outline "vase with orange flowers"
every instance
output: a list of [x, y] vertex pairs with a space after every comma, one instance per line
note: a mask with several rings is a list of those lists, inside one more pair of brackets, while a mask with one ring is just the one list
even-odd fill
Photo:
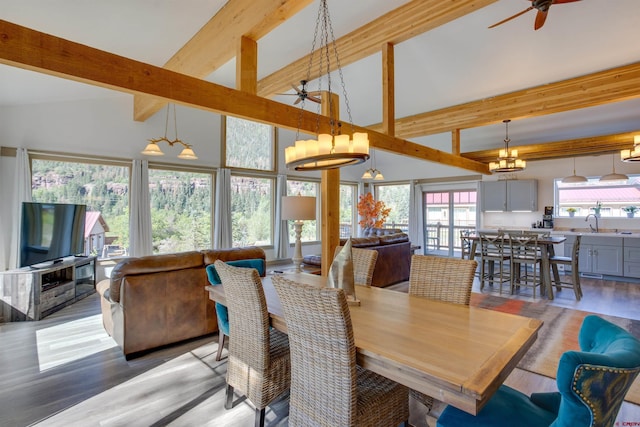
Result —
[[371, 193], [367, 193], [359, 196], [359, 201], [357, 205], [358, 213], [362, 219], [359, 221], [359, 225], [364, 229], [382, 227], [386, 220], [392, 208], [387, 208], [384, 202], [380, 201], [376, 201]]

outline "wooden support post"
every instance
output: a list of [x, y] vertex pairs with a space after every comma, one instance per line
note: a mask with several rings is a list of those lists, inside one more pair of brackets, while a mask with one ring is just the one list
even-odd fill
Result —
[[453, 130], [452, 131], [452, 148], [451, 153], [455, 155], [460, 155], [460, 129], [455, 129]]
[[[336, 169], [323, 170], [321, 176], [321, 204], [322, 269], [321, 274], [327, 277], [335, 249], [339, 244], [340, 236], [340, 205], [339, 201], [340, 195], [340, 171], [337, 167]], [[339, 119], [339, 97], [335, 94], [327, 92], [323, 92], [321, 97], [322, 101], [321, 114]]]
[[244, 36], [241, 36], [239, 41], [236, 59], [236, 88], [241, 91], [255, 95], [257, 92], [257, 60], [258, 56], [257, 43], [256, 41]]
[[383, 106], [382, 132], [393, 137], [395, 134], [395, 96], [394, 73], [394, 45], [390, 43], [385, 43], [382, 48], [382, 86], [383, 97], [382, 108]]

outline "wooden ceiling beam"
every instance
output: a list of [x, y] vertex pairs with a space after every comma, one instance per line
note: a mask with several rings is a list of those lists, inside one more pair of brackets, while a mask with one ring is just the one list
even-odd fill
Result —
[[[424, 33], [491, 4], [498, 0], [458, 0], [454, 1], [430, 0], [414, 0], [404, 5], [395, 9], [367, 24], [336, 40], [336, 45], [340, 58], [340, 65], [344, 67], [378, 52], [385, 43], [397, 44]], [[260, 80], [258, 84], [258, 95], [266, 97], [288, 90], [291, 84], [302, 79], [307, 79], [309, 71], [311, 80], [319, 78], [319, 66], [315, 63], [309, 68], [310, 54]], [[337, 69], [337, 60], [330, 64], [332, 72]], [[319, 55], [314, 55], [314, 60], [319, 59]]]
[[[634, 132], [598, 136], [530, 145], [522, 146], [511, 146], [518, 149], [518, 157], [527, 160], [541, 160], [607, 154], [616, 153], [623, 149], [628, 149], [633, 147], [633, 141], [634, 135], [640, 134], [640, 131]], [[486, 150], [462, 153], [463, 157], [483, 163], [487, 163], [496, 160], [498, 153], [498, 149]]]
[[[176, 53], [165, 63], [164, 68], [199, 78], [204, 78], [236, 56], [236, 48], [241, 37], [245, 36], [254, 40], [258, 40], [311, 3], [314, 0], [229, 0], [225, 6], [213, 17]], [[134, 121], [144, 121], [161, 109], [167, 101], [143, 95], [135, 95], [134, 100]]]
[[[0, 19], [0, 63], [133, 94], [143, 94], [188, 106], [266, 123], [289, 129], [298, 129], [311, 134], [330, 133], [331, 125], [328, 118], [245, 92], [232, 89], [159, 67], [113, 54], [8, 22]], [[377, 132], [353, 125], [354, 132], [369, 132], [370, 147], [485, 174], [489, 173], [487, 165]], [[351, 126], [342, 126], [346, 130], [350, 130]]]
[[[456, 129], [462, 129], [483, 126], [498, 123], [507, 118], [514, 120], [546, 115], [622, 101], [640, 97], [640, 61], [631, 64], [570, 79], [454, 106], [402, 118], [396, 120], [396, 136], [403, 138], [410, 138], [446, 132]], [[382, 125], [379, 123], [368, 127], [379, 132], [382, 128]]]

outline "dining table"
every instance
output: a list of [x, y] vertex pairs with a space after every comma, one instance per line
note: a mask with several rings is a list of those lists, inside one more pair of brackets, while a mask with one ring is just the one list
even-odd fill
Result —
[[[356, 297], [361, 303], [349, 306], [357, 355], [357, 363], [363, 367], [474, 415], [486, 404], [535, 341], [543, 321], [535, 319], [481, 308], [438, 301], [411, 295], [400, 291], [356, 285]], [[268, 274], [262, 281], [272, 327], [286, 333], [287, 327], [280, 302], [272, 282], [272, 275]], [[327, 277], [302, 273], [288, 273], [283, 276], [296, 283], [319, 287], [327, 287]], [[206, 286], [210, 299], [222, 304], [226, 302], [223, 286]]]
[[[539, 236], [537, 239], [537, 244], [540, 248], [541, 256], [541, 275], [544, 293], [548, 299], [553, 300], [554, 298], [551, 276], [551, 265], [550, 260], [555, 254], [554, 245], [563, 243], [566, 241], [566, 237], [562, 235], [551, 235], [547, 236]], [[477, 247], [480, 241], [480, 234], [469, 234], [468, 238], [470, 239], [471, 243], [469, 258], [475, 259]]]

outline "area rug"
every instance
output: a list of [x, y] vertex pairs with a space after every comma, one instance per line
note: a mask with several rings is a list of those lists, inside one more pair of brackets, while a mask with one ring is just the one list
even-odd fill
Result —
[[[578, 335], [584, 317], [592, 313], [552, 306], [544, 302], [529, 302], [490, 295], [473, 293], [470, 305], [543, 320], [544, 323], [539, 332], [537, 340], [525, 355], [518, 365], [518, 368], [555, 379], [560, 356], [567, 350], [579, 350]], [[640, 339], [640, 321], [605, 315], [597, 315], [627, 330]], [[640, 405], [640, 377], [635, 381], [627, 395], [625, 400]]]

